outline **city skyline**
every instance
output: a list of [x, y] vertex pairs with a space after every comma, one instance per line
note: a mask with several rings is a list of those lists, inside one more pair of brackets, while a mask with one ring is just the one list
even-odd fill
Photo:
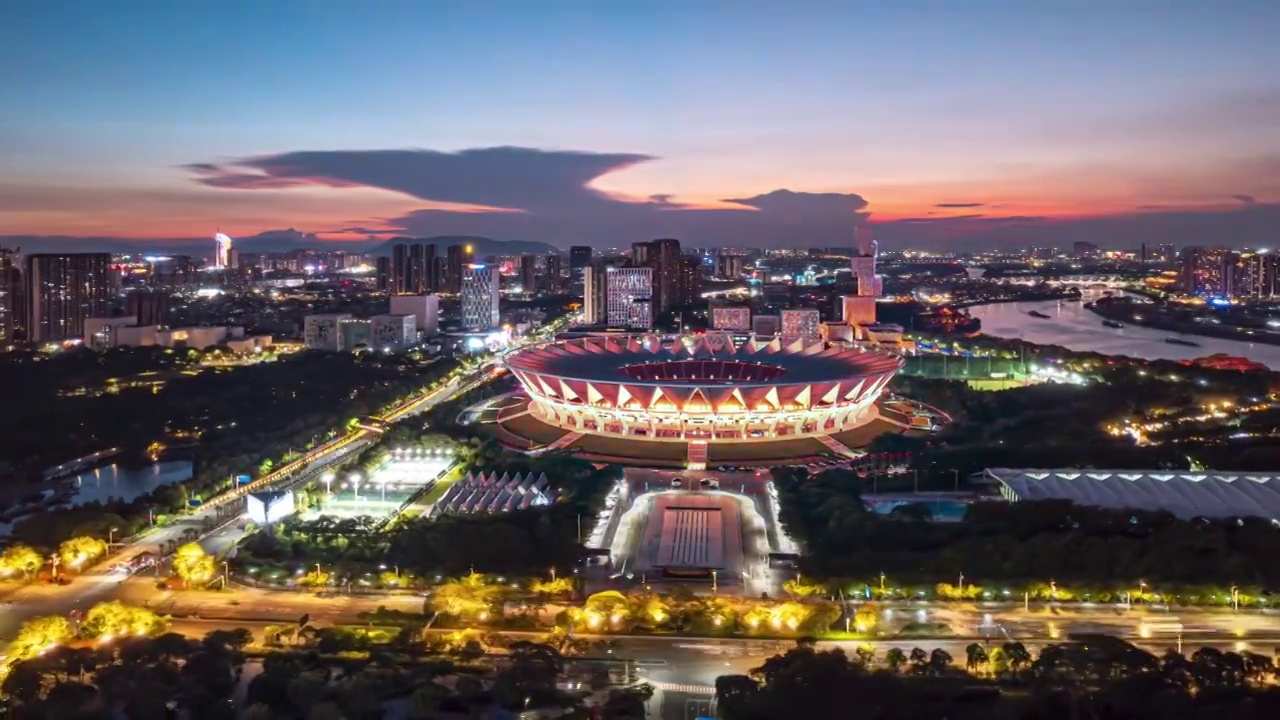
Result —
[[1152, 15], [1138, 6], [1081, 13], [997, 1], [961, 11], [793, 8], [765, 4], [730, 14], [664, 2], [624, 11], [563, 2], [550, 9], [505, 2], [461, 10], [392, 2], [373, 11], [333, 3], [225, 3], [208, 12], [144, 2], [123, 11], [82, 1], [26, 6], [0, 32], [0, 90], [25, 101], [0, 117], [0, 244], [36, 251], [78, 239], [161, 241], [210, 237], [217, 227], [235, 239], [293, 227], [331, 241], [455, 235], [602, 247], [673, 236], [689, 246], [851, 246], [854, 222], [870, 221], [884, 249], [908, 245], [959, 249], [1088, 241], [1133, 248], [1139, 243], [1272, 245], [1280, 220], [1280, 83], [1262, 69], [1280, 64], [1280, 49], [1271, 42], [1280, 11], [1266, 3], [1241, 1]]

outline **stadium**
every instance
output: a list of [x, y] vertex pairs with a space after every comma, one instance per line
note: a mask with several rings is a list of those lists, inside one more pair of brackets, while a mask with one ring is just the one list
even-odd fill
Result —
[[[663, 454], [652, 446], [663, 442], [696, 446], [688, 452], [690, 459], [703, 448], [752, 444], [792, 443], [764, 453], [782, 457], [804, 455], [796, 441], [808, 440], [811, 447], [849, 450], [836, 438], [874, 423], [881, 417], [874, 403], [903, 362], [897, 357], [871, 348], [810, 338], [755, 338], [712, 333], [693, 335], [626, 335], [594, 336], [554, 341], [531, 346], [509, 356], [505, 364], [520, 381], [529, 403], [519, 412], [544, 427], [525, 427], [540, 437], [548, 437], [548, 427], [561, 436], [605, 438], [652, 441], [636, 452], [656, 458]], [[507, 423], [508, 430], [529, 436]]]

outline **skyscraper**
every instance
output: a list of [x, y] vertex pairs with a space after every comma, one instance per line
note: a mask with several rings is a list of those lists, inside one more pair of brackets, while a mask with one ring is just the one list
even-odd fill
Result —
[[233, 242], [231, 238], [225, 234], [217, 232], [214, 237], [215, 246], [214, 261], [214, 267], [217, 269], [228, 269], [236, 267], [231, 258]]
[[1253, 300], [1270, 300], [1275, 298], [1280, 289], [1280, 280], [1277, 276], [1277, 272], [1280, 268], [1280, 259], [1273, 253], [1265, 251], [1240, 253], [1235, 262], [1229, 290], [1232, 296]]
[[[610, 267], [605, 270], [607, 283], [606, 298], [606, 321], [610, 326], [621, 327], [631, 327], [636, 310], [632, 304], [640, 300], [648, 300], [651, 314], [653, 310], [651, 296], [653, 284], [653, 270], [648, 267], [634, 267], [626, 268]], [[650, 313], [649, 320], [651, 327], [652, 317]]]
[[37, 254], [26, 257], [25, 285], [28, 308], [27, 332], [29, 340], [36, 342], [54, 342], [83, 337], [85, 318], [108, 315], [111, 300], [110, 253], [79, 253], [75, 254]]
[[460, 291], [461, 295], [462, 317], [464, 329], [472, 331], [489, 331], [497, 328], [500, 321], [499, 299], [500, 295], [500, 275], [497, 267], [480, 264], [470, 264], [462, 270]]
[[452, 245], [448, 247], [447, 254], [446, 276], [445, 291], [455, 294], [461, 293], [464, 272], [473, 261], [473, 245]]
[[572, 279], [576, 282], [582, 279], [586, 267], [590, 265], [593, 254], [593, 249], [589, 246], [571, 246], [569, 254], [570, 260], [570, 267]]
[[15, 274], [17, 252], [0, 247], [0, 344], [6, 344], [13, 340], [15, 328], [15, 309], [16, 299]]
[[167, 325], [171, 301], [171, 296], [168, 292], [156, 290], [135, 290], [127, 295], [125, 306], [125, 315], [135, 317], [137, 326]]
[[632, 243], [632, 261], [635, 266], [652, 268], [652, 305], [655, 313], [669, 311], [679, 304], [680, 245], [677, 239], [666, 238], [646, 242]]

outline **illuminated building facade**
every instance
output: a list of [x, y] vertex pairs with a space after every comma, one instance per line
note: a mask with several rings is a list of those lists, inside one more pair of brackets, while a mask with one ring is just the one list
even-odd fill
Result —
[[1182, 263], [1180, 281], [1183, 291], [1188, 294], [1210, 297], [1227, 297], [1230, 293], [1229, 280], [1231, 276], [1230, 261], [1233, 254], [1228, 248], [1218, 247], [1188, 247], [1183, 250], [1181, 258]]
[[780, 311], [781, 321], [781, 335], [787, 337], [795, 337], [818, 338], [821, 333], [820, 313], [817, 309], [789, 309]]
[[496, 329], [500, 322], [500, 275], [497, 267], [480, 264], [470, 264], [463, 270], [461, 288], [462, 324], [465, 329], [471, 331], [487, 331]]
[[225, 234], [217, 232], [214, 237], [215, 244], [214, 265], [215, 269], [230, 269], [236, 267], [232, 257], [233, 243], [231, 238]]
[[804, 437], [842, 432], [871, 421], [877, 416], [872, 406], [902, 363], [898, 357], [869, 348], [808, 338], [738, 339], [726, 334], [682, 335], [641, 334], [616, 336], [595, 336], [543, 343], [520, 350], [506, 360], [530, 398], [530, 412], [545, 423], [571, 431], [628, 438], [738, 442]]
[[852, 301], [843, 303], [845, 323], [863, 325], [876, 323], [876, 300], [882, 295], [882, 279], [876, 273], [876, 263], [878, 251], [878, 245], [871, 235], [870, 228], [865, 225], [860, 225], [855, 228], [856, 255], [851, 258], [851, 267], [857, 286], [857, 292]]
[[25, 283], [28, 317], [26, 326], [29, 340], [36, 342], [54, 342], [80, 339], [84, 336], [85, 318], [102, 317], [109, 315], [112, 290], [110, 253], [78, 253], [74, 254], [34, 254], [26, 257]]
[[712, 307], [712, 328], [718, 330], [750, 332], [751, 328], [751, 309], [747, 307]]
[[[652, 300], [653, 270], [648, 267], [610, 267], [605, 269], [606, 288], [606, 322], [613, 327], [630, 327], [634, 311], [632, 305], [637, 300]], [[650, 323], [639, 327], [651, 327]]]

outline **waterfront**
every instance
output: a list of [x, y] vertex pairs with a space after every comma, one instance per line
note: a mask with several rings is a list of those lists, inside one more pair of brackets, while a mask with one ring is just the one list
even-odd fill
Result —
[[127, 469], [115, 464], [102, 466], [82, 472], [61, 482], [70, 483], [75, 491], [70, 503], [77, 505], [95, 501], [104, 502], [111, 497], [130, 501], [163, 485], [185, 481], [192, 476], [193, 464], [188, 461], [166, 461], [135, 469]]
[[[1122, 355], [1147, 359], [1187, 360], [1219, 353], [1245, 358], [1266, 365], [1273, 370], [1280, 370], [1280, 346], [1267, 345], [1197, 336], [1180, 336], [1198, 343], [1199, 347], [1180, 346], [1164, 342], [1165, 338], [1177, 335], [1169, 331], [1127, 325], [1123, 328], [1110, 328], [1102, 325], [1102, 318], [1086, 309], [1082, 303], [1102, 297], [1100, 292], [1086, 292], [1082, 302], [1061, 302], [1053, 301], [996, 304], [970, 307], [969, 314], [981, 320], [983, 333], [995, 337], [1016, 338], [1037, 344], [1057, 345], [1078, 351], [1089, 351], [1110, 355]], [[1050, 316], [1047, 320], [1029, 315], [1032, 310]]]

